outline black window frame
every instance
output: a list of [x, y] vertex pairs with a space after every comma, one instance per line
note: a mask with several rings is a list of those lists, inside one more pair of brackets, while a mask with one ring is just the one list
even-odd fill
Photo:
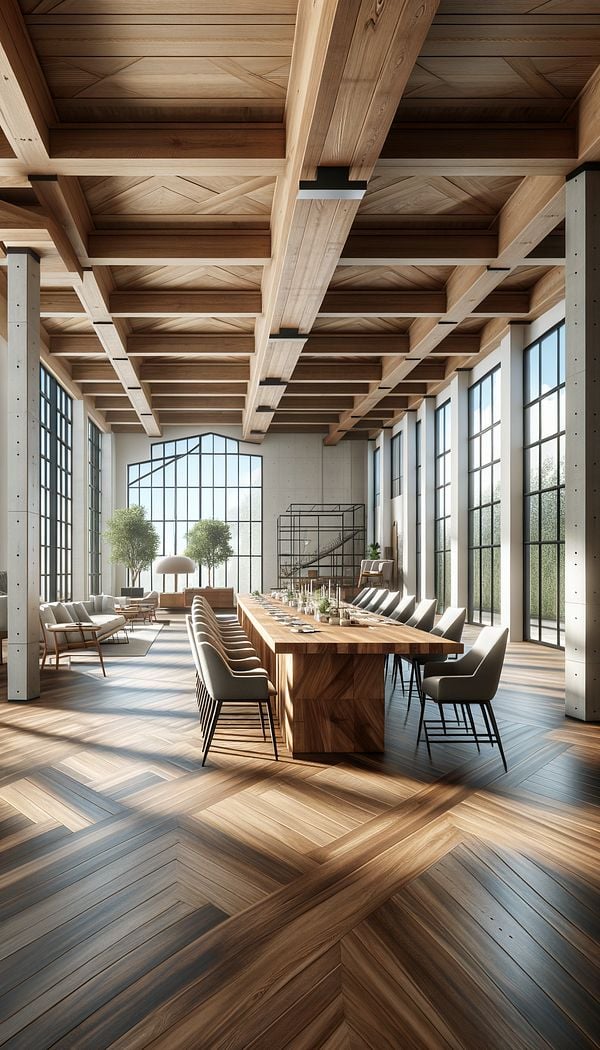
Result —
[[[241, 561], [247, 561], [248, 590], [263, 590], [263, 531], [264, 511], [263, 488], [263, 456], [257, 453], [241, 451], [239, 441], [228, 436], [209, 432], [151, 444], [150, 460], [128, 464], [127, 485], [128, 505], [142, 504], [159, 532], [161, 543], [158, 556], [183, 553], [185, 545], [184, 533], [196, 522], [204, 518], [224, 519], [231, 527], [234, 556], [216, 571], [215, 586], [232, 586], [239, 591]], [[140, 575], [140, 586], [161, 589], [162, 579], [151, 567]], [[206, 569], [189, 574], [189, 586], [207, 585]], [[248, 501], [248, 517], [239, 518], [240, 505], [246, 497]], [[248, 535], [248, 554], [240, 553], [238, 546]], [[260, 484], [253, 483], [253, 470], [260, 470]], [[241, 470], [249, 479], [248, 484], [240, 484]], [[172, 493], [173, 516], [164, 512], [171, 504], [171, 496], [166, 493]], [[184, 474], [187, 482], [180, 481]]]
[[[435, 452], [434, 487], [435, 493], [434, 516], [434, 583], [439, 612], [443, 612], [451, 603], [451, 509], [452, 492], [451, 487], [451, 440], [450, 436], [452, 404], [449, 398], [435, 409]], [[441, 430], [444, 436], [443, 447], [439, 440]], [[443, 426], [439, 425], [443, 419]]]
[[[565, 587], [565, 395], [565, 322], [561, 321], [524, 349], [523, 360], [523, 459], [524, 637], [526, 641], [564, 649], [565, 637], [564, 615]], [[554, 576], [553, 601], [554, 625], [544, 625], [544, 608], [548, 604], [542, 588]], [[544, 354], [554, 342], [556, 367], [551, 369], [555, 383], [543, 391], [544, 374], [549, 371], [548, 361], [544, 362]], [[553, 458], [556, 470], [554, 483], [545, 484], [543, 479], [545, 452], [549, 452], [551, 443], [554, 447], [548, 461]], [[544, 412], [553, 414], [556, 427], [543, 432]], [[532, 591], [532, 580], [536, 580], [534, 597]], [[530, 382], [535, 372], [535, 388]], [[554, 524], [553, 535], [548, 534]], [[553, 409], [552, 398], [556, 399]]]
[[71, 601], [73, 564], [72, 547], [72, 511], [73, 400], [48, 370], [40, 366], [40, 596], [45, 601]]
[[[500, 479], [501, 461], [501, 414], [501, 365], [497, 364], [468, 389], [468, 622], [479, 625], [492, 625], [499, 622], [501, 614], [500, 602], [501, 592], [501, 483]], [[486, 386], [489, 387], [490, 405], [490, 422], [483, 426], [483, 396]], [[489, 593], [489, 603], [484, 603], [484, 597]]]
[[90, 594], [100, 594], [102, 589], [102, 433], [99, 427], [92, 420], [88, 418], [88, 585]]
[[404, 487], [403, 464], [404, 442], [404, 432], [401, 430], [392, 436], [391, 443], [391, 498], [402, 497]]

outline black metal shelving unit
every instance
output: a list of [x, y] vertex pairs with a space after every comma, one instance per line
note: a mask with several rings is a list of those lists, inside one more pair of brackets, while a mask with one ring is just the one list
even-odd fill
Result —
[[366, 528], [365, 505], [360, 503], [342, 504], [294, 504], [278, 517], [277, 531], [278, 587], [284, 587], [290, 584], [298, 584], [312, 577], [325, 583], [330, 579], [341, 585], [354, 585], [358, 579], [361, 559], [365, 556]]

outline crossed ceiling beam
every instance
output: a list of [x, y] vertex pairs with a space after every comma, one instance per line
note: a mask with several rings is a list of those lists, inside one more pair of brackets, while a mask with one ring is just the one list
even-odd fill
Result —
[[269, 378], [290, 379], [305, 342], [302, 334], [310, 332], [358, 210], [359, 200], [324, 199], [298, 200], [299, 181], [314, 179], [318, 166], [347, 166], [351, 180], [366, 180], [372, 174], [405, 87], [437, 9], [438, 0], [428, 0], [415, 4], [375, 4], [366, 0], [326, 0], [317, 8], [307, 0], [300, 0], [286, 105], [286, 129], [290, 148], [284, 172], [277, 180], [272, 209], [272, 262], [265, 268], [263, 280], [263, 313], [256, 324], [256, 350], [252, 363], [243, 430], [244, 438], [261, 440], [273, 415], [256, 411], [260, 406], [275, 409], [284, 388], [264, 385]]
[[560, 176], [529, 176], [521, 182], [500, 213], [498, 234], [499, 254], [495, 266], [467, 266], [455, 268], [446, 285], [446, 310], [440, 318], [417, 318], [412, 323], [409, 332], [409, 353], [403, 357], [387, 359], [382, 369], [381, 381], [372, 383], [368, 395], [357, 399], [353, 410], [346, 411], [331, 428], [325, 443], [337, 444], [346, 432], [355, 426], [357, 418], [363, 417], [383, 399], [387, 388], [407, 379], [415, 369], [422, 368], [426, 359], [450, 332], [491, 298], [495, 289], [517, 265], [522, 264], [523, 256], [552, 231], [564, 216], [564, 178]]

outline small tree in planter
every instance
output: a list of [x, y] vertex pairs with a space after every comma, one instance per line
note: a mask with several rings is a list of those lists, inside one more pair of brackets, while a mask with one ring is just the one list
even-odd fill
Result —
[[208, 571], [209, 581], [208, 586], [212, 587], [214, 583], [214, 573], [216, 568], [228, 560], [234, 553], [231, 543], [231, 530], [229, 525], [222, 521], [211, 519], [205, 519], [196, 523], [186, 535], [187, 543], [185, 555], [197, 563], [200, 567], [205, 566]]
[[117, 509], [106, 525], [104, 536], [111, 547], [111, 560], [125, 565], [130, 574], [132, 586], [135, 587], [142, 571], [152, 563], [158, 553], [160, 540], [158, 534], [151, 521], [147, 520], [144, 508], [140, 506]]

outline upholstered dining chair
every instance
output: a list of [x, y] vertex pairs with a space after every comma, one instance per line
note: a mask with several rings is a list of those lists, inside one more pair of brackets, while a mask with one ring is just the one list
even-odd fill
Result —
[[[461, 642], [466, 616], [466, 609], [459, 607], [448, 607], [438, 621], [431, 629], [430, 633], [447, 640], [457, 642]], [[410, 709], [413, 687], [416, 682], [417, 694], [421, 697], [421, 667], [428, 662], [431, 662], [430, 658], [425, 656], [413, 656], [411, 660], [411, 671], [408, 696], [408, 711]]]
[[[454, 661], [427, 663], [423, 670], [422, 693], [422, 707], [417, 740], [418, 745], [423, 729], [429, 755], [431, 756], [430, 744], [432, 740], [444, 738], [454, 741], [475, 741], [479, 752], [479, 742], [489, 742], [492, 747], [496, 743], [506, 772], [507, 763], [492, 703], [498, 689], [504, 661], [508, 636], [508, 628], [489, 626], [481, 631], [473, 647], [468, 653]], [[444, 714], [444, 705], [460, 705], [463, 712], [463, 722], [449, 723]], [[425, 720], [425, 706], [428, 698], [438, 705], [441, 719], [434, 721]], [[485, 732], [477, 730], [473, 716], [472, 707], [479, 707], [485, 727]]]
[[232, 671], [227, 662], [212, 643], [202, 641], [197, 642], [203, 684], [210, 701], [210, 712], [204, 742], [202, 765], [205, 763], [223, 707], [227, 705], [244, 706], [249, 704], [258, 706], [264, 736], [263, 704], [266, 709], [269, 724], [275, 759], [278, 759], [277, 746], [271, 701], [271, 697], [276, 692], [265, 674], [258, 671], [240, 673]]
[[[422, 599], [411, 614], [406, 620], [399, 622], [404, 622], [408, 627], [412, 627], [419, 630], [430, 632], [433, 627], [437, 605], [437, 599]], [[394, 666], [392, 684], [394, 688], [399, 672], [401, 681], [402, 690], [405, 690], [402, 662], [403, 658], [400, 654], [396, 654], [394, 658]]]

